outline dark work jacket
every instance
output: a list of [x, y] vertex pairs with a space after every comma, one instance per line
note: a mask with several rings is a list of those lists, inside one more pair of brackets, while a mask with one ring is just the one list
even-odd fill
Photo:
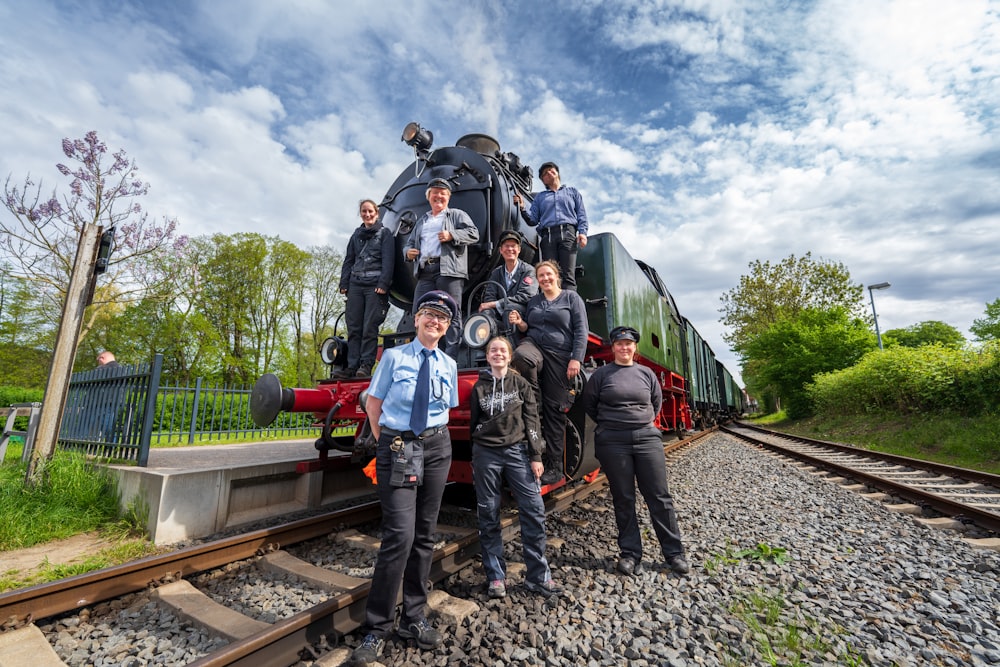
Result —
[[[503, 297], [503, 292], [498, 285], [488, 283], [484, 291], [483, 302], [498, 301], [497, 309], [501, 314], [509, 310], [514, 305], [523, 313], [530, 298], [538, 293], [538, 286], [535, 270], [532, 266], [519, 259], [514, 269], [512, 286], [507, 292], [506, 298]], [[504, 285], [506, 280], [506, 265], [503, 263], [491, 272], [488, 280]]]
[[343, 263], [339, 289], [346, 291], [351, 284], [381, 288], [388, 291], [391, 284], [394, 267], [395, 247], [393, 234], [382, 225], [380, 221], [376, 221], [369, 229], [363, 223], [354, 231], [348, 244]]
[[524, 377], [510, 369], [503, 379], [495, 378], [489, 370], [483, 370], [473, 388], [470, 400], [470, 432], [473, 445], [493, 447], [507, 446], [527, 442], [531, 461], [541, 462], [545, 446], [541, 435], [535, 394], [530, 384]]

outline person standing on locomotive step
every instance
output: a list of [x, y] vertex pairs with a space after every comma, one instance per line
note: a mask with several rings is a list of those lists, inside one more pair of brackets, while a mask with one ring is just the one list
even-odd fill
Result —
[[[509, 230], [502, 233], [499, 238], [499, 252], [504, 262], [490, 273], [479, 311], [493, 314], [497, 320], [504, 320], [501, 330], [511, 327], [509, 320], [510, 312], [515, 309], [524, 316], [527, 303], [539, 290], [534, 268], [527, 263], [519, 259], [522, 239], [520, 232]], [[504, 290], [500, 289], [499, 285], [504, 285]]]
[[547, 189], [535, 195], [529, 209], [525, 211], [522, 198], [515, 193], [513, 200], [520, 209], [522, 217], [529, 225], [537, 226], [541, 259], [556, 261], [560, 269], [563, 289], [575, 291], [577, 287], [575, 277], [577, 250], [586, 247], [589, 224], [582, 196], [576, 188], [562, 185], [558, 166], [553, 162], [544, 162], [539, 169], [539, 178]]
[[618, 571], [631, 576], [641, 567], [642, 545], [636, 510], [636, 483], [645, 500], [666, 565], [672, 571], [683, 575], [689, 571], [682, 543], [673, 501], [668, 489], [662, 439], [654, 421], [662, 406], [662, 391], [653, 370], [634, 362], [640, 333], [631, 327], [618, 326], [610, 332], [614, 361], [595, 370], [586, 384], [582, 397], [585, 413], [596, 422], [595, 453], [608, 480], [614, 507], [620, 553]]
[[451, 183], [442, 178], [430, 180], [425, 195], [432, 208], [419, 219], [404, 246], [405, 259], [414, 263], [414, 274], [417, 280], [414, 292], [414, 304], [418, 303], [423, 295], [432, 290], [439, 290], [449, 293], [459, 307], [459, 313], [453, 319], [445, 340], [444, 351], [454, 357], [460, 341], [462, 328], [461, 307], [464, 285], [468, 275], [468, 257], [467, 246], [479, 241], [479, 231], [467, 213], [461, 210], [448, 207], [452, 193]]
[[543, 470], [541, 459], [545, 446], [540, 434], [535, 393], [528, 381], [508, 367], [514, 353], [510, 341], [503, 337], [495, 337], [488, 343], [486, 355], [490, 368], [481, 372], [473, 388], [470, 403], [470, 431], [472, 443], [472, 461], [483, 566], [487, 574], [489, 598], [506, 597], [506, 563], [500, 525], [501, 494], [504, 478], [517, 503], [519, 512], [523, 555], [526, 566], [525, 588], [546, 597], [561, 593], [560, 587], [554, 582], [546, 559], [545, 514], [539, 483]]
[[546, 443], [545, 471], [540, 479], [543, 485], [559, 483], [564, 478], [563, 463], [567, 413], [575, 400], [571, 388], [580, 372], [586, 351], [589, 326], [584, 301], [575, 291], [561, 289], [558, 266], [551, 260], [545, 260], [535, 266], [540, 292], [530, 299], [524, 317], [516, 310], [511, 313], [510, 320], [520, 332], [527, 334], [516, 348], [513, 365], [529, 382], [536, 391], [542, 405], [541, 419], [543, 437]]
[[366, 199], [359, 202], [359, 211], [362, 223], [352, 234], [345, 253], [339, 286], [340, 293], [347, 296], [346, 319], [348, 334], [347, 369], [335, 373], [335, 377], [369, 377], [376, 360], [379, 330], [388, 312], [388, 292], [393, 277], [395, 250], [393, 234], [378, 221], [378, 205], [372, 200]]
[[451, 296], [439, 290], [424, 294], [415, 307], [416, 338], [408, 344], [385, 350], [372, 379], [365, 408], [377, 443], [376, 456], [377, 493], [382, 509], [382, 537], [367, 602], [365, 625], [367, 634], [352, 656], [354, 664], [364, 665], [377, 660], [385, 646], [385, 638], [392, 629], [398, 595], [402, 585], [402, 611], [397, 632], [400, 637], [414, 640], [421, 649], [433, 649], [441, 644], [441, 635], [426, 619], [427, 584], [433, 557], [433, 536], [452, 457], [451, 441], [448, 429], [449, 409], [458, 406], [457, 363], [437, 347], [459, 310]]

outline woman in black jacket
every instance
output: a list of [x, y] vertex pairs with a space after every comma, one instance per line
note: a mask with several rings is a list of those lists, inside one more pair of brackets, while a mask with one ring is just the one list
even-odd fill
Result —
[[472, 460], [483, 564], [489, 583], [489, 597], [500, 598], [506, 596], [506, 570], [500, 526], [501, 491], [504, 477], [518, 505], [526, 573], [525, 588], [548, 597], [561, 591], [552, 579], [545, 555], [545, 515], [539, 479], [543, 471], [541, 460], [544, 444], [540, 434], [534, 391], [527, 380], [508, 367], [514, 352], [511, 344], [506, 338], [496, 337], [487, 345], [487, 359], [491, 369], [482, 371], [473, 388], [470, 403], [470, 430], [473, 447]]

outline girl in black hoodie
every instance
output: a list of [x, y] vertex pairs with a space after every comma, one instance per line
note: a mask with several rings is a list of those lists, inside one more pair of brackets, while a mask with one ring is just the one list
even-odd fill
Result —
[[526, 573], [525, 588], [546, 597], [562, 592], [552, 579], [545, 555], [544, 509], [539, 479], [543, 473], [542, 456], [545, 446], [540, 434], [536, 398], [529, 382], [508, 367], [514, 352], [507, 338], [496, 337], [487, 345], [487, 359], [491, 369], [482, 371], [473, 389], [470, 404], [470, 429], [473, 446], [472, 459], [483, 564], [489, 582], [488, 595], [494, 599], [506, 596], [506, 565], [500, 528], [501, 491], [504, 479], [518, 505]]

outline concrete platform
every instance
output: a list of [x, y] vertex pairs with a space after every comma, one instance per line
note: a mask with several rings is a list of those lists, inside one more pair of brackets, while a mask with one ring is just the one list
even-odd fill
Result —
[[[156, 545], [167, 545], [214, 534], [225, 529], [258, 520], [324, 506], [375, 489], [357, 466], [339, 470], [299, 473], [296, 469], [299, 462], [317, 460], [319, 453], [311, 440], [304, 440], [150, 449], [147, 467], [108, 466], [118, 479], [121, 507], [147, 515], [147, 532]], [[328, 458], [348, 462], [349, 454], [331, 451]]]

